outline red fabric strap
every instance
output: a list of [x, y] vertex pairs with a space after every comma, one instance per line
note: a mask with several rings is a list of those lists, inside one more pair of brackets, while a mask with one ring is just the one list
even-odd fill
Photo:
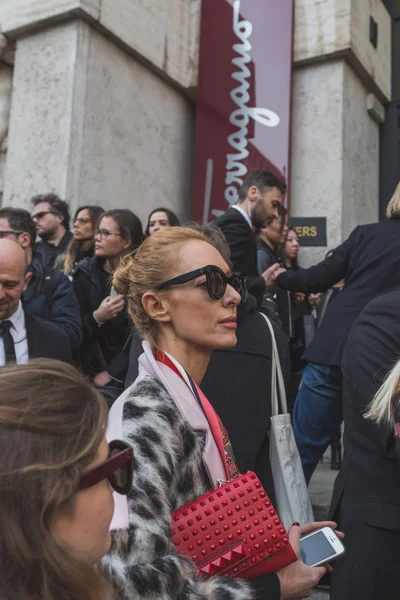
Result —
[[[239, 471], [233, 456], [232, 448], [227, 431], [222, 423], [213, 407], [195, 381], [194, 384], [204, 412], [210, 427], [210, 429], [223, 461], [227, 478], [227, 482], [239, 475]], [[184, 379], [181, 373], [165, 353], [158, 349], [154, 351], [155, 359], [169, 367], [183, 380]]]

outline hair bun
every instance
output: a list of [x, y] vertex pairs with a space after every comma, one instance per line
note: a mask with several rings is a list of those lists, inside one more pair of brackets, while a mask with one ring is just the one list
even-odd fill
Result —
[[124, 296], [128, 296], [131, 284], [133, 283], [132, 278], [132, 268], [134, 264], [134, 260], [136, 252], [136, 249], [134, 251], [122, 257], [114, 274], [112, 284], [115, 290], [120, 294]]

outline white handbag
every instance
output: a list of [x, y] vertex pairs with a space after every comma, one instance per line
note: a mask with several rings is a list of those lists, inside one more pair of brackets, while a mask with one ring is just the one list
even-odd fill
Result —
[[267, 316], [261, 313], [265, 319], [270, 330], [272, 343], [272, 379], [271, 392], [272, 410], [270, 436], [270, 460], [275, 489], [276, 507], [279, 516], [285, 528], [289, 528], [294, 522], [305, 524], [314, 521], [314, 516], [303, 471], [297, 446], [294, 437], [290, 415], [288, 414], [285, 387], [273, 328]]

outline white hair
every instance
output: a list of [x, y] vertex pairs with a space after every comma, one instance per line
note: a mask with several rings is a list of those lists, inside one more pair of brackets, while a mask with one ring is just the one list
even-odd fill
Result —
[[400, 182], [397, 186], [393, 195], [387, 206], [386, 215], [388, 219], [396, 219], [400, 218]]
[[395, 401], [400, 391], [400, 359], [389, 373], [371, 403], [368, 411], [365, 415], [366, 418], [376, 421], [378, 423], [384, 423], [392, 425], [394, 420]]

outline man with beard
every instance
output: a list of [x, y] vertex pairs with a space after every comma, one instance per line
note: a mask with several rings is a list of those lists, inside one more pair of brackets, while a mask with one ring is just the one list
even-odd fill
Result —
[[222, 230], [230, 248], [233, 270], [238, 271], [246, 276], [248, 292], [256, 297], [259, 307], [266, 287], [265, 273], [258, 275], [257, 262], [257, 252], [256, 237], [253, 231], [253, 227], [257, 229], [265, 228], [272, 218], [278, 218], [278, 211], [286, 191], [286, 185], [271, 172], [263, 170], [256, 170], [245, 179], [239, 191], [239, 199], [237, 204], [229, 208], [224, 214], [217, 218], [214, 224]]
[[70, 230], [70, 217], [68, 205], [54, 194], [46, 194], [34, 196], [31, 200], [34, 207], [32, 217], [36, 226], [36, 231], [42, 241], [36, 243], [34, 249], [35, 253], [39, 256], [42, 267], [53, 267], [58, 256], [65, 254], [68, 244], [73, 236]]

